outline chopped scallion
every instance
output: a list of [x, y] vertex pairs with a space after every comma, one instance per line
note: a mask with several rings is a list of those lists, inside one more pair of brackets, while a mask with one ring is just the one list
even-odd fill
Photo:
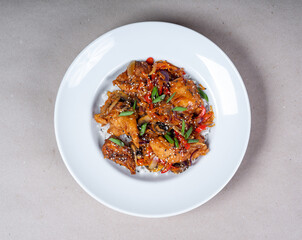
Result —
[[176, 107], [171, 110], [173, 111], [177, 111], [181, 112], [187, 110], [187, 108], [181, 107]]
[[148, 123], [145, 123], [141, 126], [140, 135], [141, 136], [145, 133], [147, 126]]
[[151, 98], [152, 100], [158, 96], [158, 89], [155, 85], [155, 88], [154, 86], [151, 94]]
[[204, 99], [208, 102], [209, 101], [208, 98], [207, 94], [200, 88], [198, 88], [199, 93], [203, 99]]
[[185, 129], [186, 125], [184, 120], [182, 120], [182, 126], [181, 133], [184, 137], [185, 131]]
[[174, 140], [167, 134], [164, 135], [168, 142], [172, 144], [174, 144]]
[[174, 141], [176, 149], [177, 148], [179, 148], [179, 144], [177, 138], [174, 137]]
[[159, 102], [163, 100], [164, 100], [165, 96], [165, 94], [162, 95], [156, 98], [151, 102], [155, 103]]
[[121, 141], [121, 140], [113, 138], [109, 138], [109, 140], [115, 143], [120, 146], [124, 146], [124, 142]]
[[133, 114], [135, 112], [133, 111], [124, 111], [126, 112], [122, 112], [118, 115], [121, 116], [128, 116]]
[[191, 134], [193, 129], [192, 126], [191, 126], [187, 132], [186, 132], [184, 136], [186, 140], [187, 139], [188, 139]]
[[173, 97], [175, 96], [176, 92], [174, 93], [168, 98], [167, 103], [172, 100]]
[[133, 110], [135, 110], [137, 102], [137, 100], [135, 100], [133, 106]]

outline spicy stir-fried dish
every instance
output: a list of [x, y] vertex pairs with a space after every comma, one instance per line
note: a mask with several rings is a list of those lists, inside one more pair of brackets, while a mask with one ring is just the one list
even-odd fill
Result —
[[[94, 115], [95, 120], [103, 126], [109, 124], [108, 133], [112, 135], [107, 139], [102, 147], [104, 157], [124, 166], [130, 170], [131, 174], [136, 174], [136, 166], [143, 166], [150, 171], [165, 173], [169, 171], [180, 173], [187, 169], [197, 157], [207, 154], [209, 150], [202, 132], [213, 125], [214, 115], [212, 107], [208, 105], [208, 98], [202, 85], [196, 84], [185, 76], [184, 69], [173, 65], [166, 61], [160, 61], [154, 62], [153, 58], [149, 58], [145, 61], [133, 61], [128, 65], [127, 70], [119, 75], [112, 83], [121, 89], [107, 93], [108, 97], [105, 103], [100, 109], [100, 113]], [[129, 136], [130, 142], [120, 137], [125, 135]]]

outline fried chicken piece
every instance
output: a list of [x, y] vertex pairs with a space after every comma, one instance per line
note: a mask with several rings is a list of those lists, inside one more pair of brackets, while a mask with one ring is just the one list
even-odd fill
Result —
[[158, 158], [169, 163], [177, 163], [185, 161], [189, 159], [193, 160], [202, 155], [204, 155], [209, 151], [207, 145], [202, 141], [204, 141], [201, 137], [197, 137], [195, 138], [199, 140], [199, 142], [190, 144], [190, 148], [187, 150], [183, 148], [175, 148], [174, 145], [165, 140], [161, 135], [160, 137], [153, 139], [149, 143], [153, 151]]
[[108, 97], [108, 98], [102, 107], [101, 106], [100, 112], [99, 114], [95, 114], [94, 117], [95, 121], [103, 125], [106, 125], [108, 122], [106, 117], [108, 113], [110, 113], [113, 108], [120, 102], [124, 102], [127, 100], [129, 100], [129, 96], [124, 93], [124, 92], [117, 90], [113, 92], [108, 91], [107, 95]]
[[[130, 147], [126, 146], [119, 146], [118, 144], [114, 143], [108, 139], [106, 139], [104, 144], [102, 148], [102, 151], [104, 155], [104, 157], [109, 159], [120, 165], [124, 166], [130, 170], [131, 174], [136, 174], [136, 166], [135, 161], [133, 156], [133, 152]], [[111, 136], [109, 136], [115, 138], [117, 137]]]
[[170, 83], [171, 87], [170, 89], [171, 93], [171, 95], [175, 93], [176, 93], [174, 97], [172, 98], [171, 102], [174, 106], [178, 106], [187, 108], [186, 112], [190, 113], [194, 113], [201, 106], [199, 105], [203, 105], [203, 102], [198, 92], [198, 90], [196, 86], [192, 80], [187, 80], [181, 77], [181, 78], [176, 79]]
[[139, 85], [140, 87], [141, 82], [143, 82], [147, 83], [148, 78], [148, 74], [152, 67], [145, 62], [143, 60], [142, 62], [138, 61], [132, 61], [127, 68], [127, 71], [124, 72], [119, 75], [113, 82], [113, 84], [118, 86], [118, 87], [124, 91], [129, 94], [137, 93], [138, 89]]
[[125, 134], [131, 136], [133, 142], [138, 149], [139, 147], [139, 138], [138, 136], [139, 132], [137, 126], [136, 118], [134, 114], [129, 116], [119, 116], [120, 111], [114, 110], [108, 115], [108, 121], [110, 124], [110, 128], [108, 129], [108, 133], [118, 136]]
[[166, 161], [170, 163], [175, 163], [180, 162], [185, 160], [182, 155], [181, 151], [178, 149], [174, 148], [174, 145], [168, 142], [161, 136], [160, 137], [153, 139], [150, 141], [150, 145], [153, 151], [158, 158], [164, 161]]
[[131, 136], [133, 142], [138, 149], [139, 145], [139, 140], [138, 136], [139, 132], [137, 127], [136, 116], [135, 114], [128, 116], [119, 116], [120, 113], [124, 111], [131, 111], [133, 110], [129, 101], [129, 97], [121, 91], [115, 91], [108, 94], [109, 96], [103, 107], [101, 109], [101, 113], [94, 115], [95, 120], [103, 125], [110, 124], [110, 128], [108, 129], [108, 133], [118, 136], [125, 134]]

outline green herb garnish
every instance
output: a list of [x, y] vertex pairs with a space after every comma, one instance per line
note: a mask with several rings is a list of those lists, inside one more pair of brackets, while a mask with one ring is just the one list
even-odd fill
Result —
[[187, 108], [181, 107], [176, 107], [171, 110], [173, 111], [177, 111], [181, 112], [187, 110]]
[[147, 125], [149, 124], [147, 123], [145, 123], [141, 126], [140, 135], [141, 136], [145, 133]]
[[126, 112], [122, 112], [118, 115], [121, 116], [128, 116], [133, 114], [135, 112], [133, 111], [124, 111]]
[[186, 125], [184, 120], [182, 120], [182, 126], [181, 133], [183, 137], [185, 133], [185, 129]]
[[133, 110], [135, 110], [137, 102], [137, 100], [135, 100], [133, 106]]
[[175, 96], [176, 92], [174, 93], [168, 98], [167, 103], [172, 100], [173, 97]]
[[191, 126], [187, 132], [186, 132], [184, 136], [186, 140], [187, 139], [188, 139], [191, 134], [193, 129], [192, 126]]
[[179, 144], [177, 138], [174, 137], [174, 141], [176, 149], [177, 148], [179, 148]]
[[174, 140], [167, 134], [164, 135], [168, 142], [172, 144], [174, 144]]
[[124, 142], [121, 141], [121, 140], [113, 138], [109, 138], [109, 140], [113, 142], [114, 143], [115, 143], [120, 146], [124, 146]]
[[207, 94], [200, 88], [198, 88], [199, 93], [203, 99], [204, 99], [208, 102], [209, 101], [208, 98]]
[[158, 97], [158, 89], [155, 85], [155, 88], [154, 86], [151, 94], [151, 98], [152, 100], [157, 97]]
[[162, 95], [156, 98], [151, 102], [155, 103], [159, 102], [163, 100], [164, 100], [165, 96], [165, 94]]
[[195, 143], [200, 141], [197, 139], [188, 139], [187, 142], [190, 143]]

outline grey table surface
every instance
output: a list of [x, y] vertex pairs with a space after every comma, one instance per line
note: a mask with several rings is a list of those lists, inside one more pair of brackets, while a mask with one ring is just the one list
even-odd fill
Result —
[[[1, 113], [0, 142], [0, 239], [193, 239], [302, 239], [302, 146], [302, 78], [302, 1], [296, 1], [99, 1], [2, 1], [0, 3], [0, 71], [1, 75], [0, 102]], [[159, 219], [148, 219], [129, 216], [112, 210], [102, 205], [85, 193], [70, 175], [61, 158], [55, 140], [53, 119], [55, 98], [61, 81], [68, 67], [81, 50], [92, 41], [107, 31], [129, 23], [152, 20], [172, 22], [194, 29], [210, 39], [223, 49], [236, 65], [246, 85], [251, 104], [252, 116], [251, 137], [247, 152], [237, 173], [226, 187], [210, 201], [195, 210], [178, 216]]]

